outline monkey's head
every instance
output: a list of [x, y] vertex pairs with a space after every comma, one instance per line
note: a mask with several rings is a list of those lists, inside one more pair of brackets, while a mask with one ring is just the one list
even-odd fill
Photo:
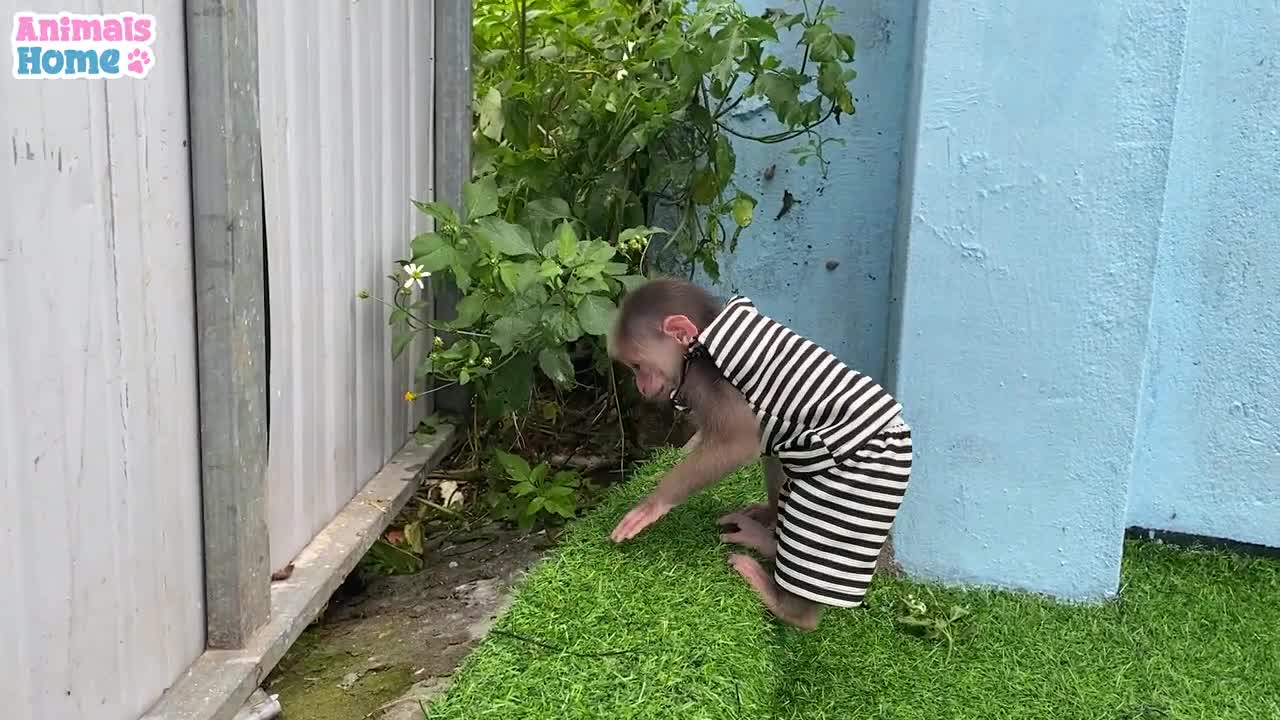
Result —
[[633, 370], [638, 391], [648, 400], [664, 400], [678, 385], [682, 375], [684, 353], [689, 345], [715, 318], [723, 306], [705, 290], [689, 282], [671, 278], [661, 278], [650, 281], [628, 293], [620, 304], [609, 343], [610, 357]]

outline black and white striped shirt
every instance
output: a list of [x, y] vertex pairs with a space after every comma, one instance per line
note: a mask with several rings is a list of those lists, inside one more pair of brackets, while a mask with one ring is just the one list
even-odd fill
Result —
[[820, 473], [845, 461], [900, 414], [901, 404], [868, 376], [850, 368], [830, 352], [758, 311], [748, 298], [737, 295], [699, 335], [698, 340], [727, 381], [740, 390], [760, 421], [763, 453], [779, 457], [791, 473]]

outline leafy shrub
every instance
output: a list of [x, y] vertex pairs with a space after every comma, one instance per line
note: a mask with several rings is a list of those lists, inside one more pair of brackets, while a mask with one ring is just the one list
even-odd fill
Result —
[[[620, 294], [643, 279], [657, 255], [673, 254], [690, 274], [697, 266], [717, 280], [719, 253], [732, 250], [753, 219], [757, 199], [734, 184], [736, 140], [775, 144], [806, 136], [800, 155], [827, 163], [818, 126], [854, 111], [850, 92], [854, 39], [831, 29], [832, 10], [819, 3], [750, 16], [733, 0], [476, 0], [474, 7], [474, 92], [473, 180], [465, 189], [462, 207], [415, 201], [416, 208], [435, 219], [434, 231], [412, 238], [409, 255], [389, 278], [398, 285], [389, 320], [396, 332], [392, 352], [399, 356], [418, 332], [437, 332], [433, 350], [418, 367], [418, 377], [471, 387], [479, 411], [473, 449], [482, 456], [511, 438], [495, 434], [544, 409], [564, 407], [564, 392], [613, 394], [611, 405], [626, 416], [603, 344]], [[428, 304], [412, 290], [428, 274], [442, 274], [461, 291], [454, 321], [436, 322], [423, 317]], [[781, 129], [773, 134], [752, 137], [731, 126], [732, 112], [766, 103]], [[786, 38], [804, 49], [800, 66], [787, 65], [770, 50]], [[594, 422], [613, 422], [622, 418], [596, 415]]]
[[495, 456], [505, 471], [510, 486], [496, 493], [491, 501], [496, 507], [505, 507], [505, 516], [525, 529], [533, 527], [537, 521], [545, 516], [553, 516], [557, 519], [569, 519], [575, 516], [578, 505], [578, 494], [584, 483], [578, 473], [564, 470], [552, 473], [549, 465], [544, 462], [532, 467], [521, 457], [498, 450]]

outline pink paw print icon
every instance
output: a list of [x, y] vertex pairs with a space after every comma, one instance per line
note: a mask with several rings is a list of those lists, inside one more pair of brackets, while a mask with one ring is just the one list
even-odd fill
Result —
[[127, 68], [131, 74], [138, 76], [143, 76], [151, 63], [152, 59], [148, 51], [141, 48], [129, 52]]

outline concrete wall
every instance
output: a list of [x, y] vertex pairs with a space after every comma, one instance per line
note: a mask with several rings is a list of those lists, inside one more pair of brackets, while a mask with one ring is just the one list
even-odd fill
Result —
[[915, 576], [1018, 587], [1079, 599], [1103, 597], [1117, 588], [1152, 295], [1187, 18], [1187, 0], [1081, 0], [1071, 3], [1026, 3], [1010, 0], [934, 3], [923, 0], [917, 19], [917, 114], [910, 138], [899, 247], [894, 384], [917, 434], [915, 477], [894, 536], [899, 561]]
[[[846, 145], [827, 144], [832, 163], [825, 180], [812, 160], [802, 167], [788, 150], [804, 142], [770, 145], [736, 140], [737, 182], [760, 201], [753, 226], [743, 235], [737, 252], [722, 259], [720, 290], [747, 293], [772, 315], [844, 357], [861, 370], [880, 377], [884, 370], [888, 322], [887, 309], [900, 164], [915, 6], [910, 0], [831, 0], [826, 4], [841, 11], [835, 29], [854, 35], [856, 46], [854, 92], [856, 114], [823, 127], [825, 136], [844, 139]], [[745, 103], [733, 119], [738, 130], [759, 135], [777, 131], [771, 111], [760, 103]], [[799, 52], [790, 52], [794, 43], [785, 38], [777, 50], [789, 62], [800, 64]], [[779, 220], [783, 193], [788, 189], [799, 202]], [[775, 2], [743, 0], [748, 12], [760, 12]], [[764, 179], [764, 170], [776, 165], [773, 180]], [[830, 259], [838, 263], [833, 271], [825, 267]]]
[[1195, 3], [1189, 11], [1152, 306], [1151, 327], [1129, 511], [1130, 524], [1280, 546], [1280, 331], [1280, 56], [1275, 39], [1280, 35], [1280, 8], [1271, 0], [1243, 0], [1229, 3]]

